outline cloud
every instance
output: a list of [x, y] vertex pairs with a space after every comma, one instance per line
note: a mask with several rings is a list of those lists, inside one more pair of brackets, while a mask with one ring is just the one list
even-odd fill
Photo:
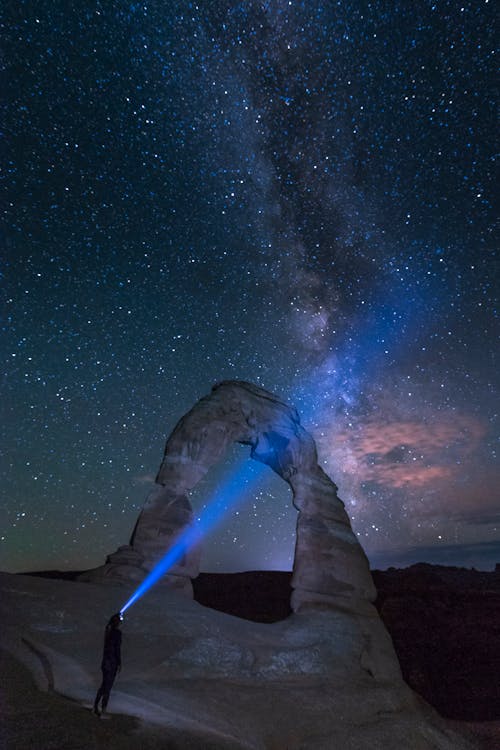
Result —
[[494, 471], [489, 472], [482, 466], [480, 470], [468, 472], [466, 479], [459, 478], [445, 491], [438, 494], [433, 501], [435, 515], [452, 524], [461, 525], [469, 527], [480, 526], [500, 526], [500, 508], [498, 500], [498, 477]]
[[486, 432], [485, 426], [476, 418], [463, 414], [453, 415], [449, 414], [428, 423], [411, 420], [394, 421], [387, 423], [380, 420], [357, 424], [355, 428], [338, 430], [334, 428], [325, 431], [318, 441], [323, 452], [344, 469], [355, 471], [359, 482], [371, 482], [391, 488], [422, 487], [453, 478], [463, 470], [463, 464], [477, 449]]

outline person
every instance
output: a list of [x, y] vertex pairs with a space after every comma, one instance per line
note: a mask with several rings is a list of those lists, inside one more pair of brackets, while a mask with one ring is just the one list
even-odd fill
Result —
[[99, 716], [101, 712], [99, 710], [99, 703], [101, 700], [102, 712], [105, 712], [108, 704], [110, 694], [116, 675], [121, 669], [121, 647], [122, 635], [120, 628], [122, 617], [119, 612], [111, 617], [105, 629], [103, 655], [101, 664], [101, 668], [103, 676], [102, 681], [95, 698], [94, 705], [94, 713]]

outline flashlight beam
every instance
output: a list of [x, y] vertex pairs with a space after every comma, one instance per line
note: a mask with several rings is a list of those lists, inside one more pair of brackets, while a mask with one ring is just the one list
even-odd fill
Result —
[[[216, 498], [212, 503], [208, 504], [193, 524], [180, 533], [175, 542], [149, 573], [120, 611], [121, 615], [139, 599], [164, 575], [176, 564], [187, 551], [200, 542], [203, 537], [216, 526], [227, 513], [231, 509], [240, 501], [249, 490], [255, 490], [255, 486], [262, 476], [267, 467], [263, 464], [257, 463], [248, 464], [245, 460], [239, 467], [236, 473], [231, 476], [223, 490], [219, 490]], [[246, 469], [251, 471], [250, 478], [246, 474]], [[241, 490], [243, 485], [245, 491]]]
[[167, 552], [164, 556], [150, 572], [136, 590], [132, 596], [120, 610], [120, 614], [124, 614], [127, 609], [134, 603], [166, 573], [169, 569], [175, 565], [188, 549], [194, 546], [202, 538], [202, 531], [199, 524], [194, 524], [186, 529], [177, 539], [175, 543]]

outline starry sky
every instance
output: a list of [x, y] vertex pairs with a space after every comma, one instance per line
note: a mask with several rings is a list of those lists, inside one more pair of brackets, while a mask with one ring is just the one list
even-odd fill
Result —
[[[495, 466], [498, 435], [498, 264], [494, 236], [494, 3], [488, 0], [331, 0], [98, 2], [26, 1], [6, 2], [3, 16], [2, 178], [1, 355], [2, 367], [0, 566], [1, 570], [82, 569], [97, 565], [128, 538], [160, 463], [166, 438], [179, 418], [218, 381], [235, 378], [255, 382], [296, 407], [316, 441], [321, 464], [334, 480], [373, 568], [423, 561], [491, 569], [500, 559], [500, 506]], [[287, 485], [269, 470], [260, 473], [237, 445], [192, 495], [197, 513], [237, 475], [241, 492], [216, 531], [207, 539], [202, 568], [209, 571], [292, 568], [296, 514]]]

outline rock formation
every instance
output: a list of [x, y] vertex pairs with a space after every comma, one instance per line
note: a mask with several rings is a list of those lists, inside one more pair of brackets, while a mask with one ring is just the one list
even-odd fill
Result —
[[298, 515], [290, 617], [268, 625], [241, 620], [202, 606], [174, 590], [189, 591], [199, 568], [197, 552], [192, 550], [166, 577], [166, 588], [154, 588], [127, 612], [124, 632], [125, 667], [112, 697], [112, 709], [162, 725], [162, 742], [173, 748], [197, 747], [236, 750], [328, 750], [335, 748], [401, 750], [473, 750], [468, 742], [455, 735], [404, 683], [393, 646], [372, 602], [375, 591], [365, 556], [353, 532], [335, 486], [318, 465], [314, 441], [301, 426], [296, 412], [265, 391], [245, 382], [221, 382], [179, 422], [168, 440], [156, 483], [139, 517], [130, 544], [110, 556], [104, 566], [86, 574], [85, 579], [110, 586], [68, 581], [51, 581], [0, 573], [1, 648], [26, 665], [41, 687], [89, 703], [95, 693], [104, 615], [119, 609], [125, 597], [121, 583], [140, 581], [193, 518], [187, 494], [234, 441], [251, 446], [251, 456], [274, 469], [291, 486]]
[[[127, 612], [123, 626], [123, 668], [115, 683], [108, 708], [113, 715], [105, 742], [97, 744], [93, 726], [86, 728], [84, 706], [91, 708], [100, 677], [103, 629], [111, 612], [117, 611], [125, 598], [123, 586], [99, 585], [0, 573], [0, 667], [5, 652], [28, 669], [37, 686], [53, 699], [49, 714], [39, 711], [18, 687], [18, 669], [14, 663], [11, 673], [2, 672], [2, 714], [0, 745], [14, 749], [27, 747], [26, 723], [36, 723], [32, 746], [65, 750], [69, 747], [68, 730], [77, 728], [71, 747], [100, 748], [169, 748], [175, 750], [326, 750], [343, 747], [352, 750], [474, 750], [470, 744], [458, 736], [402, 682], [389, 639], [377, 616], [354, 615], [343, 610], [304, 611], [272, 624], [249, 622], [204, 607], [170, 589], [154, 588]], [[150, 743], [142, 739], [128, 721], [129, 735], [114, 742], [116, 729], [133, 716], [155, 733]], [[74, 727], [68, 727], [61, 720], [71, 705], [75, 707]], [[11, 734], [3, 735], [4, 720], [11, 728]], [[4, 692], [12, 696], [4, 712]]]
[[[84, 575], [81, 579], [89, 581], [139, 581], [152, 569], [183, 529], [192, 522], [194, 515], [187, 495], [213, 466], [222, 460], [231, 444], [235, 442], [251, 446], [251, 458], [266, 464], [290, 485], [298, 513], [296, 543], [292, 583], [292, 609], [297, 612], [307, 608], [345, 608], [350, 611], [367, 612], [376, 595], [366, 558], [354, 534], [335, 485], [319, 466], [313, 437], [301, 426], [297, 412], [263, 389], [243, 381], [226, 381], [215, 386], [210, 394], [199, 401], [179, 422], [168, 439], [154, 488], [149, 495], [136, 524], [130, 543], [109, 556], [105, 565]], [[163, 578], [164, 585], [192, 593], [191, 581], [199, 572], [199, 550], [193, 549]]]

